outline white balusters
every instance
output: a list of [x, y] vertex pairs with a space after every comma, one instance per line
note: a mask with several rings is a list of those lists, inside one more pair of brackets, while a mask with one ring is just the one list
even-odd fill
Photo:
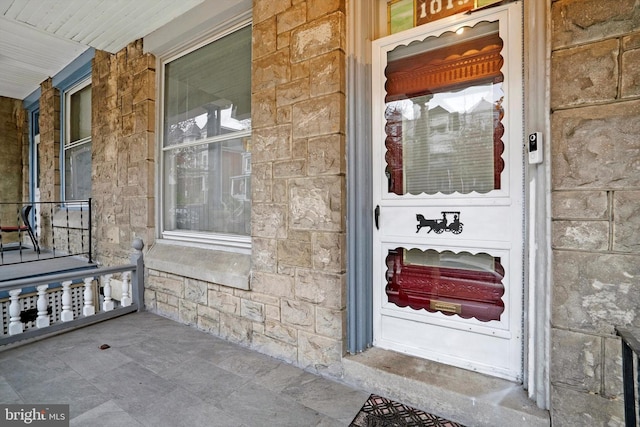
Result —
[[83, 314], [85, 317], [95, 315], [95, 308], [93, 300], [93, 277], [87, 277], [83, 279], [84, 283], [84, 297]]
[[64, 322], [72, 321], [73, 319], [72, 302], [72, 298], [70, 288], [72, 281], [65, 281], [61, 283], [63, 288], [62, 301], [62, 307], [61, 320]]
[[103, 307], [103, 311], [110, 311], [115, 308], [115, 304], [112, 298], [112, 294], [111, 283], [112, 274], [107, 274], [103, 276], [103, 288], [104, 296]]
[[19, 296], [22, 290], [20, 289], [14, 289], [9, 291], [10, 299], [9, 311], [10, 319], [9, 330], [8, 328], [9, 335], [14, 335], [19, 334], [23, 332], [23, 325], [20, 318], [21, 304], [19, 300]]
[[131, 305], [132, 304], [132, 300], [130, 295], [129, 284], [129, 278], [130, 272], [125, 272], [124, 274], [123, 272], [122, 290], [122, 294], [121, 303], [122, 307], [126, 307]]
[[38, 293], [37, 306], [37, 310], [36, 328], [42, 328], [50, 326], [50, 320], [48, 310], [48, 300], [46, 292], [49, 285], [45, 284], [36, 287]]

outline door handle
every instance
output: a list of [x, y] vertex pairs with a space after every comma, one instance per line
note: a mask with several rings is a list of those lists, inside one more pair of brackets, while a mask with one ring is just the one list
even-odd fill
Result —
[[377, 205], [374, 211], [374, 218], [376, 229], [379, 230], [379, 223], [380, 207], [381, 206]]

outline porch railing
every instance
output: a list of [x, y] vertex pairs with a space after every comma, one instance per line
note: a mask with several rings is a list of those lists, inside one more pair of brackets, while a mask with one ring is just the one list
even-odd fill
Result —
[[624, 328], [615, 327], [617, 335], [621, 337], [622, 347], [622, 359], [623, 381], [625, 424], [626, 427], [636, 427], [638, 420], [638, 410], [640, 407], [640, 377], [638, 371], [640, 364], [640, 331]]
[[[0, 294], [9, 295], [0, 300], [0, 308], [2, 315], [2, 334], [0, 334], [0, 347], [20, 341], [57, 333], [120, 316], [131, 312], [144, 310], [144, 262], [142, 253], [143, 241], [137, 238], [133, 243], [134, 252], [130, 258], [130, 264], [65, 273], [61, 273], [9, 281], [0, 283]], [[116, 284], [122, 292], [115, 292]], [[118, 300], [113, 296], [120, 293]]]
[[[19, 263], [72, 256], [82, 256], [88, 258], [89, 263], [93, 262], [92, 255], [92, 206], [91, 199], [74, 201], [34, 202], [0, 202], [0, 265]], [[9, 251], [14, 254], [19, 256], [9, 256]]]

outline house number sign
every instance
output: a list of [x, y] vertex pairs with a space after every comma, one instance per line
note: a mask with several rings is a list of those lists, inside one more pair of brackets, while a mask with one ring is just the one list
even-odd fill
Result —
[[417, 0], [416, 7], [416, 25], [420, 25], [440, 19], [461, 12], [473, 9], [475, 5], [474, 0]]

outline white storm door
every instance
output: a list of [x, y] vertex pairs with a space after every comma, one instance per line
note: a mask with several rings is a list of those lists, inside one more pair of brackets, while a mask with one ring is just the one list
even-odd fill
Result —
[[521, 4], [512, 4], [470, 14], [460, 14], [376, 40], [372, 43], [373, 119], [373, 197], [376, 214], [374, 233], [374, 345], [424, 358], [513, 380], [522, 380], [523, 262], [523, 191], [522, 63]]

